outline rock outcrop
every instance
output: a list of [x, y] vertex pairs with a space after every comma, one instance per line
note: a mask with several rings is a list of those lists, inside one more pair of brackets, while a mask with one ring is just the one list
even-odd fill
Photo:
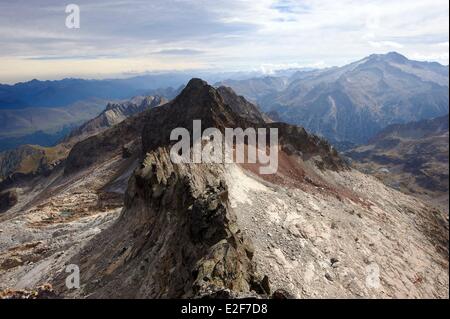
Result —
[[262, 293], [270, 293], [262, 290], [252, 259], [252, 245], [246, 242], [238, 228], [235, 215], [228, 205], [227, 190], [224, 180], [220, 178], [220, 172], [214, 167], [204, 168], [200, 165], [191, 166], [187, 165], [177, 166], [172, 165], [166, 148], [159, 148], [147, 154], [141, 168], [137, 170], [130, 181], [125, 200], [125, 208], [117, 223], [94, 241], [75, 262], [81, 264], [82, 282], [91, 282], [83, 288], [86, 295], [103, 298], [109, 297], [166, 298], [203, 296], [227, 288], [237, 293], [250, 293], [251, 289], [256, 289]]
[[10, 208], [14, 206], [18, 202], [18, 198], [17, 191], [15, 190], [8, 190], [6, 191], [0, 192], [0, 213], [2, 213], [6, 211]]
[[0, 299], [56, 299], [57, 297], [54, 292], [52, 286], [48, 284], [36, 288], [36, 290], [19, 290], [7, 289], [3, 291], [0, 291]]
[[61, 161], [62, 158], [68, 153], [68, 149], [62, 145], [50, 148], [33, 145], [23, 145], [16, 149], [7, 151], [0, 153], [0, 181], [5, 179], [14, 174], [41, 174], [50, 170]]

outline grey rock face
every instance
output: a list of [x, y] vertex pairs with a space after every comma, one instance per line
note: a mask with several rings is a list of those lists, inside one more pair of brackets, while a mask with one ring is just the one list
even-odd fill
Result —
[[0, 192], [0, 213], [3, 213], [16, 204], [18, 200], [18, 196], [16, 191], [14, 190], [10, 190], [6, 191]]

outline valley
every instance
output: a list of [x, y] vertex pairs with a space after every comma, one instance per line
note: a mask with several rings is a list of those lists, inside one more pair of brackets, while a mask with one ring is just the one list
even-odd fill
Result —
[[389, 126], [369, 141], [369, 143], [348, 151], [346, 155], [354, 160], [354, 166], [364, 172], [374, 175], [388, 185], [403, 192], [424, 198], [448, 212], [449, 206], [448, 197], [449, 193], [449, 160], [448, 156], [449, 150], [449, 117], [445, 116], [423, 121]]

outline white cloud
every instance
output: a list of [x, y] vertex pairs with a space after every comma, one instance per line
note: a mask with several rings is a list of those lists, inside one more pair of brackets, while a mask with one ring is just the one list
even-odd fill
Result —
[[279, 70], [295, 69], [306, 68], [323, 68], [327, 67], [326, 63], [323, 61], [316, 61], [318, 62], [310, 63], [285, 63], [273, 64], [269, 63], [260, 65], [260, 66], [257, 70], [264, 74], [274, 74]]
[[369, 44], [375, 48], [391, 48], [400, 49], [404, 47], [402, 44], [392, 41], [382, 41], [376, 42], [378, 41], [368, 41]]
[[444, 53], [440, 52], [420, 53], [413, 53], [410, 55], [411, 59], [417, 60], [420, 61], [442, 61], [449, 60], [449, 55], [448, 51]]
[[448, 49], [449, 45], [449, 41], [445, 42], [443, 42], [436, 44], [439, 46], [443, 47], [447, 47]]

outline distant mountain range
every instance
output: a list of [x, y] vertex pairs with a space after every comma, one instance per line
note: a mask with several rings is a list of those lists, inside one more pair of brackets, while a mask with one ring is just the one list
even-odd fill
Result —
[[288, 77], [270, 77], [236, 81], [225, 81], [217, 84], [230, 86], [237, 92], [258, 103], [263, 111], [274, 113], [282, 120], [303, 126], [335, 143], [348, 142], [358, 144], [366, 143], [375, 135], [390, 124], [411, 122], [446, 115], [449, 110], [449, 67], [435, 63], [412, 61], [397, 53], [393, 52], [382, 55], [372, 55], [348, 65], [321, 70], [299, 71]]
[[[136, 78], [125, 80], [116, 80], [94, 81], [82, 80], [40, 81], [35, 80], [30, 82], [9, 86], [7, 91], [13, 91], [20, 99], [16, 103], [10, 104], [2, 100], [1, 85], [0, 90], [0, 151], [9, 150], [24, 144], [34, 144], [42, 146], [53, 146], [79, 125], [95, 117], [104, 110], [105, 106], [108, 102], [121, 104], [134, 96], [134, 91], [143, 93], [136, 96], [160, 96], [166, 99], [173, 99], [185, 86], [180, 84], [177, 88], [169, 87], [150, 89], [145, 87], [159, 87], [151, 77], [147, 77], [148, 82], [141, 78]], [[162, 76], [160, 84], [182, 83], [183, 79], [177, 76], [171, 81]], [[64, 106], [65, 102], [71, 104]]]
[[101, 80], [67, 79], [56, 81], [42, 81], [34, 80], [13, 85], [0, 85], [0, 109], [19, 109], [33, 107], [63, 107], [79, 101], [95, 98], [100, 99], [113, 100], [126, 99], [148, 92], [150, 90], [169, 87], [178, 87], [186, 83], [189, 79], [189, 75], [175, 73], [173, 74], [163, 74], [142, 76], [125, 79]]
[[43, 146], [52, 146], [70, 132], [73, 128], [94, 117], [100, 113], [104, 108], [107, 102], [106, 100], [96, 99], [90, 99], [85, 101], [80, 101], [65, 107], [54, 108], [46, 107], [32, 107], [20, 109], [0, 109], [0, 152], [6, 150], [11, 149], [24, 144], [35, 144]]
[[367, 173], [373, 174], [390, 186], [410, 194], [425, 196], [442, 205], [448, 210], [449, 201], [449, 118], [447, 114], [443, 117], [404, 124], [391, 125], [382, 131], [367, 144], [347, 152], [346, 155], [353, 159], [354, 166]]
[[108, 103], [105, 109], [100, 114], [74, 129], [70, 132], [66, 132], [65, 136], [58, 144], [53, 147], [44, 147], [40, 144], [36, 145], [22, 145], [16, 148], [6, 151], [0, 153], [0, 181], [12, 174], [31, 174], [42, 173], [49, 170], [56, 165], [67, 156], [71, 148], [78, 142], [91, 136], [98, 134], [111, 127], [121, 122], [127, 118], [151, 108], [158, 106], [167, 102], [167, 100], [159, 96], [138, 96], [128, 101], [113, 103]]
[[[262, 76], [262, 72], [203, 72], [188, 72], [155, 73], [123, 79], [114, 79], [96, 80], [76, 79], [70, 78], [61, 80], [47, 81], [33, 80], [12, 85], [0, 84], [0, 109], [20, 109], [34, 107], [64, 107], [79, 101], [95, 98], [99, 99], [114, 100], [128, 99], [140, 95], [161, 95], [169, 98], [173, 98], [180, 92], [182, 88], [192, 77], [194, 73], [202, 76], [212, 82], [220, 81], [226, 79], [246, 79], [252, 77], [258, 77]], [[298, 69], [290, 69], [280, 71], [273, 73], [279, 76], [289, 76], [300, 70]]]
[[[367, 142], [388, 125], [433, 118], [447, 114], [449, 110], [449, 67], [436, 63], [412, 61], [397, 53], [392, 52], [384, 55], [372, 55], [345, 66], [319, 70], [309, 69], [293, 69], [276, 72], [270, 76], [263, 76], [261, 72], [209, 73], [205, 77], [209, 82], [215, 81], [216, 87], [223, 86], [231, 87], [234, 91], [259, 105], [262, 111], [275, 120], [303, 126], [313, 132], [326, 138], [342, 151]], [[72, 128], [100, 113], [99, 105], [104, 105], [106, 100], [122, 100], [141, 95], [161, 96], [170, 100], [179, 94], [191, 76], [190, 72], [173, 72], [175, 73], [152, 74], [125, 79], [99, 80], [66, 79], [59, 81], [33, 81], [11, 85], [0, 85], [0, 151], [27, 143], [50, 146], [63, 137]], [[102, 101], [97, 104], [89, 101]]]
[[[0, 151], [8, 150], [26, 144], [35, 144], [43, 146], [53, 146], [64, 137], [75, 127], [96, 116], [101, 112], [108, 101], [122, 101], [130, 99], [135, 96], [160, 96], [170, 100], [178, 95], [192, 76], [191, 72], [173, 72], [171, 73], [155, 73], [123, 79], [96, 80], [68, 79], [49, 81], [34, 80], [12, 85], [0, 85]], [[213, 81], [227, 79], [244, 79], [261, 76], [261, 72], [201, 72], [206, 79]], [[276, 76], [285, 77], [290, 76], [300, 69], [289, 69], [275, 72]]]

